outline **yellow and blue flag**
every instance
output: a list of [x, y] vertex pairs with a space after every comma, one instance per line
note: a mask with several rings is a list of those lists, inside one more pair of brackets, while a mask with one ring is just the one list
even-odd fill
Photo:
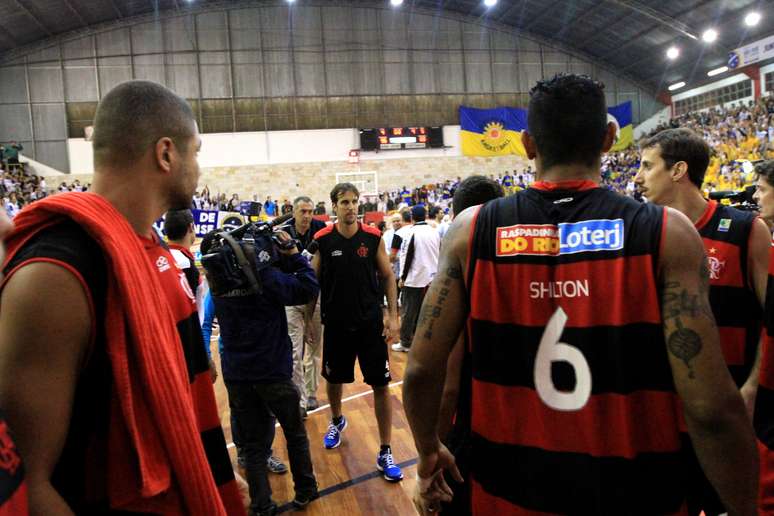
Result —
[[[521, 133], [527, 129], [527, 109], [504, 107], [490, 109], [482, 109], [460, 106], [459, 111], [461, 130], [460, 134], [462, 154], [468, 156], [497, 156], [514, 154], [526, 157], [526, 152], [521, 141]], [[616, 140], [610, 151], [617, 151], [625, 149], [633, 143], [632, 108], [631, 100], [608, 108], [608, 122], [614, 122], [617, 126]]]
[[463, 156], [497, 156], [515, 154], [526, 157], [526, 152], [521, 141], [521, 134], [527, 127], [527, 111], [523, 109], [504, 107], [489, 109], [482, 109], [460, 106], [459, 111], [461, 130], [461, 144]]
[[620, 151], [630, 146], [633, 142], [632, 109], [632, 105], [631, 100], [618, 105], [608, 108], [608, 122], [614, 122], [617, 126], [616, 140], [612, 146], [611, 151]]

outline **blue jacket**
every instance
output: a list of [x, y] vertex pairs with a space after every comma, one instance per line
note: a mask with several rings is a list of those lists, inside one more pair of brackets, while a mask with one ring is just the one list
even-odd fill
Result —
[[221, 358], [223, 379], [227, 382], [272, 383], [290, 379], [292, 375], [292, 346], [288, 331], [285, 307], [306, 304], [318, 296], [319, 286], [316, 277], [307, 259], [300, 254], [283, 258], [278, 266], [266, 267], [259, 274], [263, 289], [263, 294], [242, 295], [237, 291], [225, 296], [212, 296], [219, 324], [223, 347]]
[[[211, 358], [210, 342], [213, 329], [213, 325], [215, 317], [215, 306], [211, 292], [208, 291], [204, 300], [204, 314], [202, 324], [202, 331], [206, 350], [208, 358]], [[222, 337], [219, 336], [218, 341], [218, 346], [219, 356], [220, 354], [222, 357], [223, 349]]]

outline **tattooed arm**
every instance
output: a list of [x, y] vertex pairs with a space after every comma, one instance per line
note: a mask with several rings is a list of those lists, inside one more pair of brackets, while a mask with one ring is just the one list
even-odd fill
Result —
[[438, 271], [424, 300], [408, 361], [403, 385], [403, 403], [419, 454], [418, 465], [419, 487], [422, 498], [431, 505], [440, 500], [450, 500], [451, 493], [441, 474], [443, 469], [449, 469], [456, 478], [461, 481], [452, 456], [439, 440], [438, 431], [439, 408], [444, 384], [447, 360], [463, 326], [467, 313], [466, 291], [463, 279], [463, 273], [467, 259], [467, 243], [474, 210], [468, 209], [456, 217], [444, 240]]
[[663, 325], [670, 363], [677, 392], [682, 398], [686, 423], [699, 460], [707, 476], [717, 491], [730, 514], [749, 515], [755, 514], [758, 477], [758, 462], [753, 431], [741, 397], [732, 380], [721, 354], [718, 332], [708, 299], [709, 277], [703, 245], [693, 226], [685, 216], [670, 208], [659, 265]]

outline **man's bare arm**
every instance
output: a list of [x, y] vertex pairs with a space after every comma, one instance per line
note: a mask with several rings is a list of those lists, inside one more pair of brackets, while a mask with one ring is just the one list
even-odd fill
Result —
[[676, 389], [683, 402], [685, 418], [698, 458], [706, 474], [731, 514], [755, 515], [758, 480], [758, 461], [753, 430], [741, 397], [731, 378], [720, 349], [718, 332], [708, 299], [709, 275], [703, 245], [691, 222], [681, 213], [670, 209], [660, 263], [661, 305], [666, 345]]
[[440, 258], [438, 273], [431, 284], [422, 306], [405, 374], [403, 392], [405, 409], [420, 456], [434, 453], [439, 449], [438, 428], [438, 418], [441, 396], [444, 384], [447, 360], [464, 324], [468, 312], [464, 279], [465, 264], [467, 260], [467, 242], [474, 211], [470, 208], [456, 218], [445, 239], [445, 244]]
[[[306, 326], [308, 326], [313, 317], [314, 312], [317, 304], [318, 299], [321, 294], [319, 291], [318, 295], [305, 306], [304, 314], [305, 322]], [[310, 265], [314, 271], [319, 283], [320, 281], [320, 272], [321, 268], [319, 251], [314, 254], [312, 259]]]
[[462, 363], [465, 351], [465, 342], [464, 333], [461, 333], [458, 338], [447, 361], [446, 374], [439, 412], [438, 431], [438, 435], [442, 441], [447, 442], [446, 439], [453, 426], [454, 417], [457, 410], [460, 388]]
[[[768, 276], [769, 253], [771, 248], [771, 235], [764, 221], [758, 218], [754, 221], [751, 231], [748, 253], [748, 268], [749, 282], [753, 287], [761, 307], [764, 309]], [[749, 376], [740, 390], [750, 415], [752, 415], [756, 397], [760, 370], [761, 344], [759, 339], [755, 360]]]
[[388, 304], [388, 310], [391, 318], [393, 318], [397, 321], [398, 314], [397, 303], [397, 290], [395, 277], [385, 250], [383, 246], [378, 246], [376, 258], [376, 266], [384, 286]]
[[51, 485], [50, 478], [63, 448], [68, 430], [76, 384], [89, 342], [91, 319], [87, 297], [79, 281], [66, 269], [47, 263], [34, 263], [17, 270], [3, 289], [0, 305], [0, 404], [7, 413], [9, 423], [14, 430], [20, 452], [25, 461], [31, 514], [49, 515], [71, 514], [71, 510]]

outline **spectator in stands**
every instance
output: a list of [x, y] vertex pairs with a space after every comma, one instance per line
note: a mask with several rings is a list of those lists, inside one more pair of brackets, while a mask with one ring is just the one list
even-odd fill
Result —
[[228, 202], [226, 208], [227, 211], [234, 212], [239, 211], [240, 202], [238, 194], [234, 193], [231, 198]]
[[318, 202], [314, 210], [313, 214], [316, 215], [325, 215], [326, 213], [325, 203], [323, 201], [319, 201], [321, 202]]
[[277, 207], [276, 202], [272, 201], [271, 196], [267, 196], [264, 205], [264, 211], [268, 217], [273, 217], [277, 215]]
[[2, 159], [5, 163], [5, 168], [10, 170], [13, 167], [19, 166], [19, 152], [23, 150], [23, 146], [15, 141], [12, 141], [9, 145], [2, 147]]
[[281, 208], [281, 215], [285, 215], [294, 211], [294, 206], [290, 201], [289, 199], [285, 199], [283, 204]]

